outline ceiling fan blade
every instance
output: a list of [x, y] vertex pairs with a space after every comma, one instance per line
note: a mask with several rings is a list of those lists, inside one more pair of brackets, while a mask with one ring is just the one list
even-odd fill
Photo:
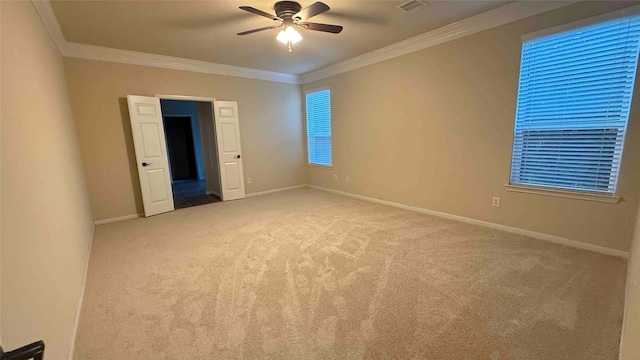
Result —
[[252, 7], [250, 6], [240, 6], [239, 8], [241, 9], [257, 15], [263, 16], [273, 20], [279, 20], [278, 16], [273, 15]]
[[266, 30], [275, 29], [279, 27], [277, 26], [272, 26], [268, 27], [264, 27], [246, 31], [238, 33], [236, 34], [239, 35], [246, 35], [262, 31]]
[[316, 2], [311, 5], [303, 9], [293, 16], [294, 19], [299, 18], [304, 21], [314, 16], [318, 15], [327, 11], [330, 9], [329, 6], [321, 2]]
[[302, 22], [297, 24], [299, 25], [299, 26], [309, 30], [319, 31], [337, 34], [341, 32], [343, 29], [343, 27], [338, 25], [334, 25], [317, 23], [306, 22]]

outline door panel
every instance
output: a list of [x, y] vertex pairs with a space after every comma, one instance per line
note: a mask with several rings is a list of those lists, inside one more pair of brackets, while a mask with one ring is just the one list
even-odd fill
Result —
[[169, 168], [164, 131], [159, 98], [129, 95], [127, 97], [133, 138], [144, 208], [145, 216], [149, 216], [174, 210], [173, 196], [168, 168]]
[[151, 193], [151, 202], [155, 204], [161, 202], [165, 201], [169, 198], [166, 189], [165, 182], [166, 172], [162, 169], [155, 169], [147, 172], [148, 176]]
[[140, 128], [142, 135], [145, 153], [145, 158], [158, 158], [162, 155], [160, 143], [162, 143], [160, 139], [162, 135], [160, 133], [157, 124], [140, 123]]
[[149, 115], [153, 116], [157, 115], [157, 110], [155, 106], [151, 104], [136, 104], [136, 108], [138, 109], [138, 114], [141, 115]]
[[235, 124], [230, 124], [222, 124], [223, 144], [224, 152], [237, 152], [237, 148], [235, 132]]
[[223, 201], [245, 198], [243, 167], [243, 160], [241, 154], [241, 146], [237, 106], [237, 102], [223, 101], [214, 101], [216, 132], [220, 170], [221, 188]]
[[226, 169], [227, 185], [228, 190], [236, 190], [241, 188], [239, 166], [237, 162], [234, 162], [225, 164]]
[[235, 117], [235, 109], [232, 107], [228, 107], [228, 106], [226, 107], [221, 107], [220, 110], [220, 116], [223, 117]]

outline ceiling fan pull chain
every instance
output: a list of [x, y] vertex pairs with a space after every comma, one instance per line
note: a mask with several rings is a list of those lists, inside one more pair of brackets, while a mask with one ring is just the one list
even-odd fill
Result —
[[288, 43], [288, 52], [292, 52], [292, 43], [290, 40]]

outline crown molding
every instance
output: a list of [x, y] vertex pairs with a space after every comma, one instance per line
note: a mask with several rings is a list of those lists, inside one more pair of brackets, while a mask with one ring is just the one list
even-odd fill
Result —
[[568, 1], [517, 1], [433, 30], [414, 37], [364, 54], [317, 70], [306, 73], [300, 76], [300, 83], [305, 84], [387, 60], [414, 52], [467, 36], [536, 15], [570, 5], [578, 2], [581, 0], [570, 0]]
[[34, 5], [46, 28], [58, 50], [62, 55], [67, 42], [66, 41], [60, 25], [54, 12], [51, 4], [49, 0], [32, 0], [33, 5]]
[[473, 16], [414, 37], [320, 69], [300, 75], [281, 73], [196, 60], [84, 44], [69, 42], [65, 39], [59, 23], [49, 0], [32, 0], [34, 5], [57, 48], [63, 56], [171, 69], [261, 80], [293, 84], [305, 84], [424, 49], [529, 17], [576, 3], [581, 0], [553, 1], [517, 1], [483, 13]]
[[182, 58], [131, 51], [77, 43], [67, 42], [62, 55], [69, 57], [112, 62], [147, 66], [178, 70], [237, 77], [285, 83], [294, 84], [299, 84], [297, 75], [273, 72], [255, 69]]
[[147, 66], [170, 69], [237, 77], [285, 83], [294, 84], [299, 84], [297, 75], [274, 72], [256, 69], [202, 61], [119, 49], [69, 42], [65, 38], [59, 23], [49, 0], [31, 0], [34, 5], [46, 28], [62, 56], [112, 62]]

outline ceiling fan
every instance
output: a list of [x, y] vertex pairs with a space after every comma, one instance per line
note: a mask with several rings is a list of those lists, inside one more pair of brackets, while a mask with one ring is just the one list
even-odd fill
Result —
[[309, 22], [307, 20], [312, 17], [323, 13], [329, 10], [329, 6], [321, 2], [316, 2], [309, 6], [303, 9], [300, 4], [294, 1], [280, 1], [274, 4], [274, 9], [277, 15], [273, 15], [249, 6], [241, 6], [240, 9], [265, 17], [278, 22], [277, 25], [259, 28], [238, 33], [237, 35], [246, 35], [262, 31], [284, 27], [278, 34], [276, 38], [279, 41], [287, 45], [290, 53], [292, 50], [292, 45], [302, 40], [302, 35], [294, 28], [298, 27], [309, 30], [319, 31], [337, 34], [343, 30], [343, 26]]

